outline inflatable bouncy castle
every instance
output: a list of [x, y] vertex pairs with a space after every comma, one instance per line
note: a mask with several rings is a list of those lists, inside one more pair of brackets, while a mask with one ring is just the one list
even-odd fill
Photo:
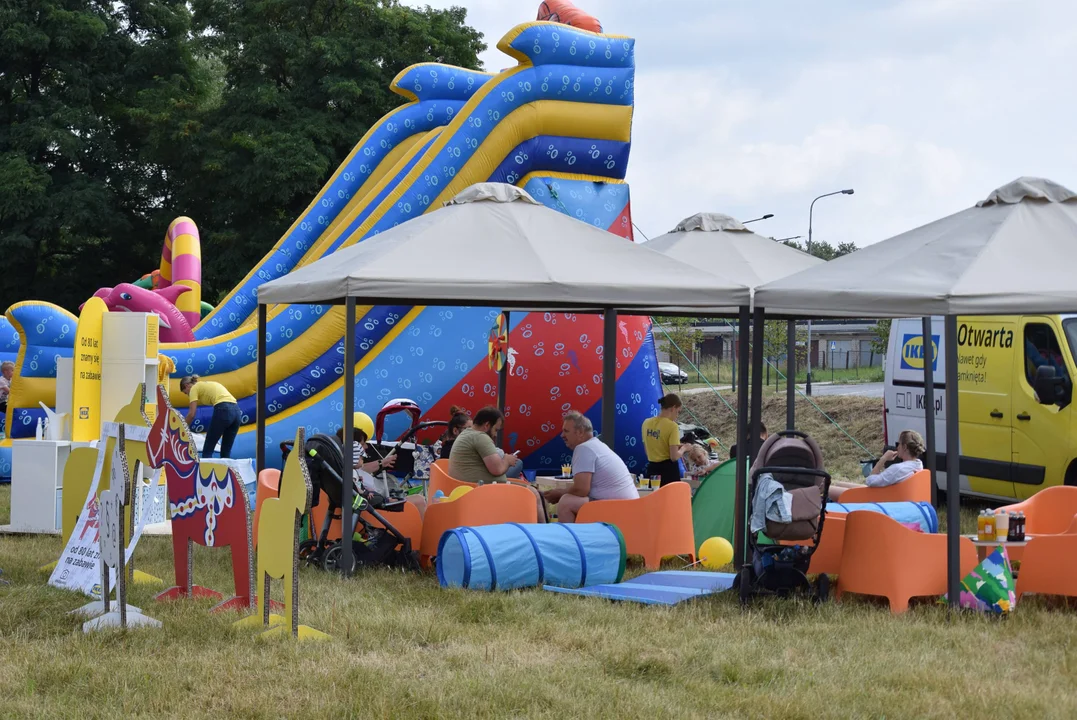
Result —
[[[139, 283], [144, 305], [169, 299], [177, 312], [168, 319], [190, 337], [160, 344], [160, 353], [175, 361], [170, 397], [177, 407], [186, 406], [177, 379], [190, 373], [222, 382], [239, 401], [244, 420], [233, 454], [254, 457], [256, 368], [256, 293], [259, 285], [424, 213], [435, 212], [461, 189], [480, 181], [518, 184], [544, 205], [633, 241], [629, 189], [624, 180], [630, 151], [634, 72], [634, 40], [583, 29], [602, 26], [564, 2], [546, 2], [543, 9], [563, 20], [528, 22], [509, 31], [497, 45], [518, 64], [497, 74], [427, 63], [410, 67], [399, 74], [391, 87], [405, 102], [374, 124], [283, 237], [216, 307], [201, 319], [195, 279], [177, 247], [183, 235], [188, 257], [197, 249], [197, 232], [185, 217], [173, 223], [169, 258], [163, 258], [160, 275], [168, 284]], [[447, 419], [452, 404], [474, 411], [496, 401], [498, 377], [487, 358], [489, 334], [499, 317], [497, 309], [395, 306], [361, 307], [356, 332], [356, 377], [343, 379], [343, 310], [332, 306], [270, 306], [268, 324], [267, 448], [275, 448], [302, 426], [308, 435], [335, 431], [341, 425], [345, 380], [355, 384], [356, 409], [373, 414], [391, 398], [408, 397], [423, 409], [423, 419]], [[505, 445], [520, 452], [529, 467], [557, 468], [568, 455], [560, 436], [562, 414], [571, 408], [586, 412], [600, 432], [602, 320], [588, 315], [513, 312], [507, 326], [509, 368]], [[0, 474], [10, 473], [10, 438], [33, 436], [41, 404], [54, 405], [56, 357], [71, 357], [76, 317], [44, 302], [12, 305], [0, 333], [0, 358], [17, 361], [6, 423], [7, 448], [0, 446]], [[648, 320], [626, 317], [619, 322], [616, 447], [632, 468], [646, 463], [635, 430], [655, 410], [661, 389]], [[115, 311], [137, 293], [120, 286], [100, 292]], [[409, 427], [404, 416], [393, 416], [385, 432], [390, 440]], [[211, 408], [199, 408], [195, 431], [207, 423]], [[268, 461], [280, 465], [279, 454], [269, 451]]]

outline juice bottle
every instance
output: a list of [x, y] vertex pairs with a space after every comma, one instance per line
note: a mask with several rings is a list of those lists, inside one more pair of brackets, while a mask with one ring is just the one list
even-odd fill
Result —
[[985, 534], [986, 524], [985, 512], [982, 510], [978, 517], [978, 527], [977, 538], [980, 542], [986, 540]]
[[995, 540], [994, 514], [991, 510], [985, 510], [985, 521], [984, 540], [989, 541]]
[[1008, 538], [1009, 524], [1009, 517], [1006, 511], [1001, 510], [995, 513], [995, 522], [996, 540], [1000, 542], [1004, 541]]

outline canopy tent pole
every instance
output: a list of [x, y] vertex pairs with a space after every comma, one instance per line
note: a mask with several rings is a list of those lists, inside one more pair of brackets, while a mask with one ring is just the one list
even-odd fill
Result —
[[[509, 364], [507, 361], [508, 353], [508, 347], [505, 348], [506, 360], [498, 372], [498, 408], [504, 417], [506, 406], [506, 395]], [[505, 429], [503, 420], [502, 426], [497, 435], [497, 446], [502, 448]], [[509, 311], [503, 311], [505, 322], [506, 334], [510, 324], [510, 315]]]
[[795, 387], [796, 365], [796, 320], [789, 320], [787, 324], [787, 344], [786, 395], [787, 408], [786, 415], [787, 430], [795, 430]]
[[354, 557], [352, 544], [353, 504], [354, 489], [352, 479], [352, 470], [355, 463], [353, 439], [354, 431], [355, 353], [356, 298], [348, 296], [345, 303], [345, 331], [343, 424], [343, 448], [344, 469], [342, 487], [342, 508], [341, 543], [342, 551], [339, 557], [338, 567], [346, 577], [351, 575]]
[[925, 435], [926, 449], [925, 464], [931, 476], [931, 497], [933, 505], [937, 505], [937, 475], [934, 378], [935, 349], [934, 347], [931, 316], [923, 316], [922, 321], [924, 376]]
[[604, 312], [602, 395], [602, 414], [601, 439], [611, 450], [615, 450], [616, 398], [617, 340], [617, 329], [618, 316], [617, 311], [608, 307]]
[[739, 571], [745, 562], [745, 543], [747, 531], [747, 489], [746, 485], [747, 469], [747, 450], [749, 401], [748, 392], [748, 369], [749, 339], [748, 335], [749, 309], [746, 305], [739, 309], [738, 332], [738, 344], [734, 357], [739, 359], [737, 383], [739, 387], [737, 401], [736, 444], [738, 451], [735, 463], [735, 473], [734, 562], [735, 570]]
[[267, 379], [266, 375], [267, 357], [267, 314], [268, 306], [264, 304], [258, 304], [258, 319], [256, 397], [256, 476], [266, 468], [266, 389]]
[[946, 402], [947, 470], [947, 580], [948, 603], [952, 609], [958, 608], [960, 583], [960, 520], [959, 513], [960, 491], [960, 446], [958, 368], [958, 336], [957, 315], [948, 315], [945, 319], [946, 374], [945, 385]]
[[763, 363], [765, 312], [763, 308], [757, 306], [754, 310], [752, 320], [752, 336], [751, 393], [751, 425], [749, 435], [748, 449], [750, 461], [754, 462], [760, 448], [761, 416], [763, 388]]

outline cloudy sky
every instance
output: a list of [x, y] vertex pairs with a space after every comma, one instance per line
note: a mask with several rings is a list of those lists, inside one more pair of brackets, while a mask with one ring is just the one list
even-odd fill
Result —
[[[967, 207], [1018, 175], [1040, 175], [1077, 189], [1077, 95], [1072, 70], [1077, 67], [1077, 4], [1071, 0], [759, 0], [578, 0], [577, 5], [601, 19], [606, 32], [631, 36], [636, 40], [636, 102], [630, 175], [634, 220], [649, 237], [671, 230], [680, 219], [699, 211], [720, 211], [743, 220], [774, 212], [775, 218], [756, 224], [755, 230], [776, 237], [807, 235], [809, 205], [815, 195], [852, 186], [856, 195], [830, 197], [816, 204], [814, 238], [835, 244], [849, 240], [863, 246]], [[482, 56], [488, 70], [502, 69], [514, 63], [495, 48], [497, 40], [516, 24], [534, 19], [538, 0], [404, 0], [412, 5], [466, 6], [470, 24], [484, 33], [490, 49]]]

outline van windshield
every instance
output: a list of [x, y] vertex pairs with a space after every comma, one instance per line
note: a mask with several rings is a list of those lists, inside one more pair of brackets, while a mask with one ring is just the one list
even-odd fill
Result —
[[1077, 360], [1077, 317], [1072, 317], [1063, 320], [1063, 325], [1072, 356]]

